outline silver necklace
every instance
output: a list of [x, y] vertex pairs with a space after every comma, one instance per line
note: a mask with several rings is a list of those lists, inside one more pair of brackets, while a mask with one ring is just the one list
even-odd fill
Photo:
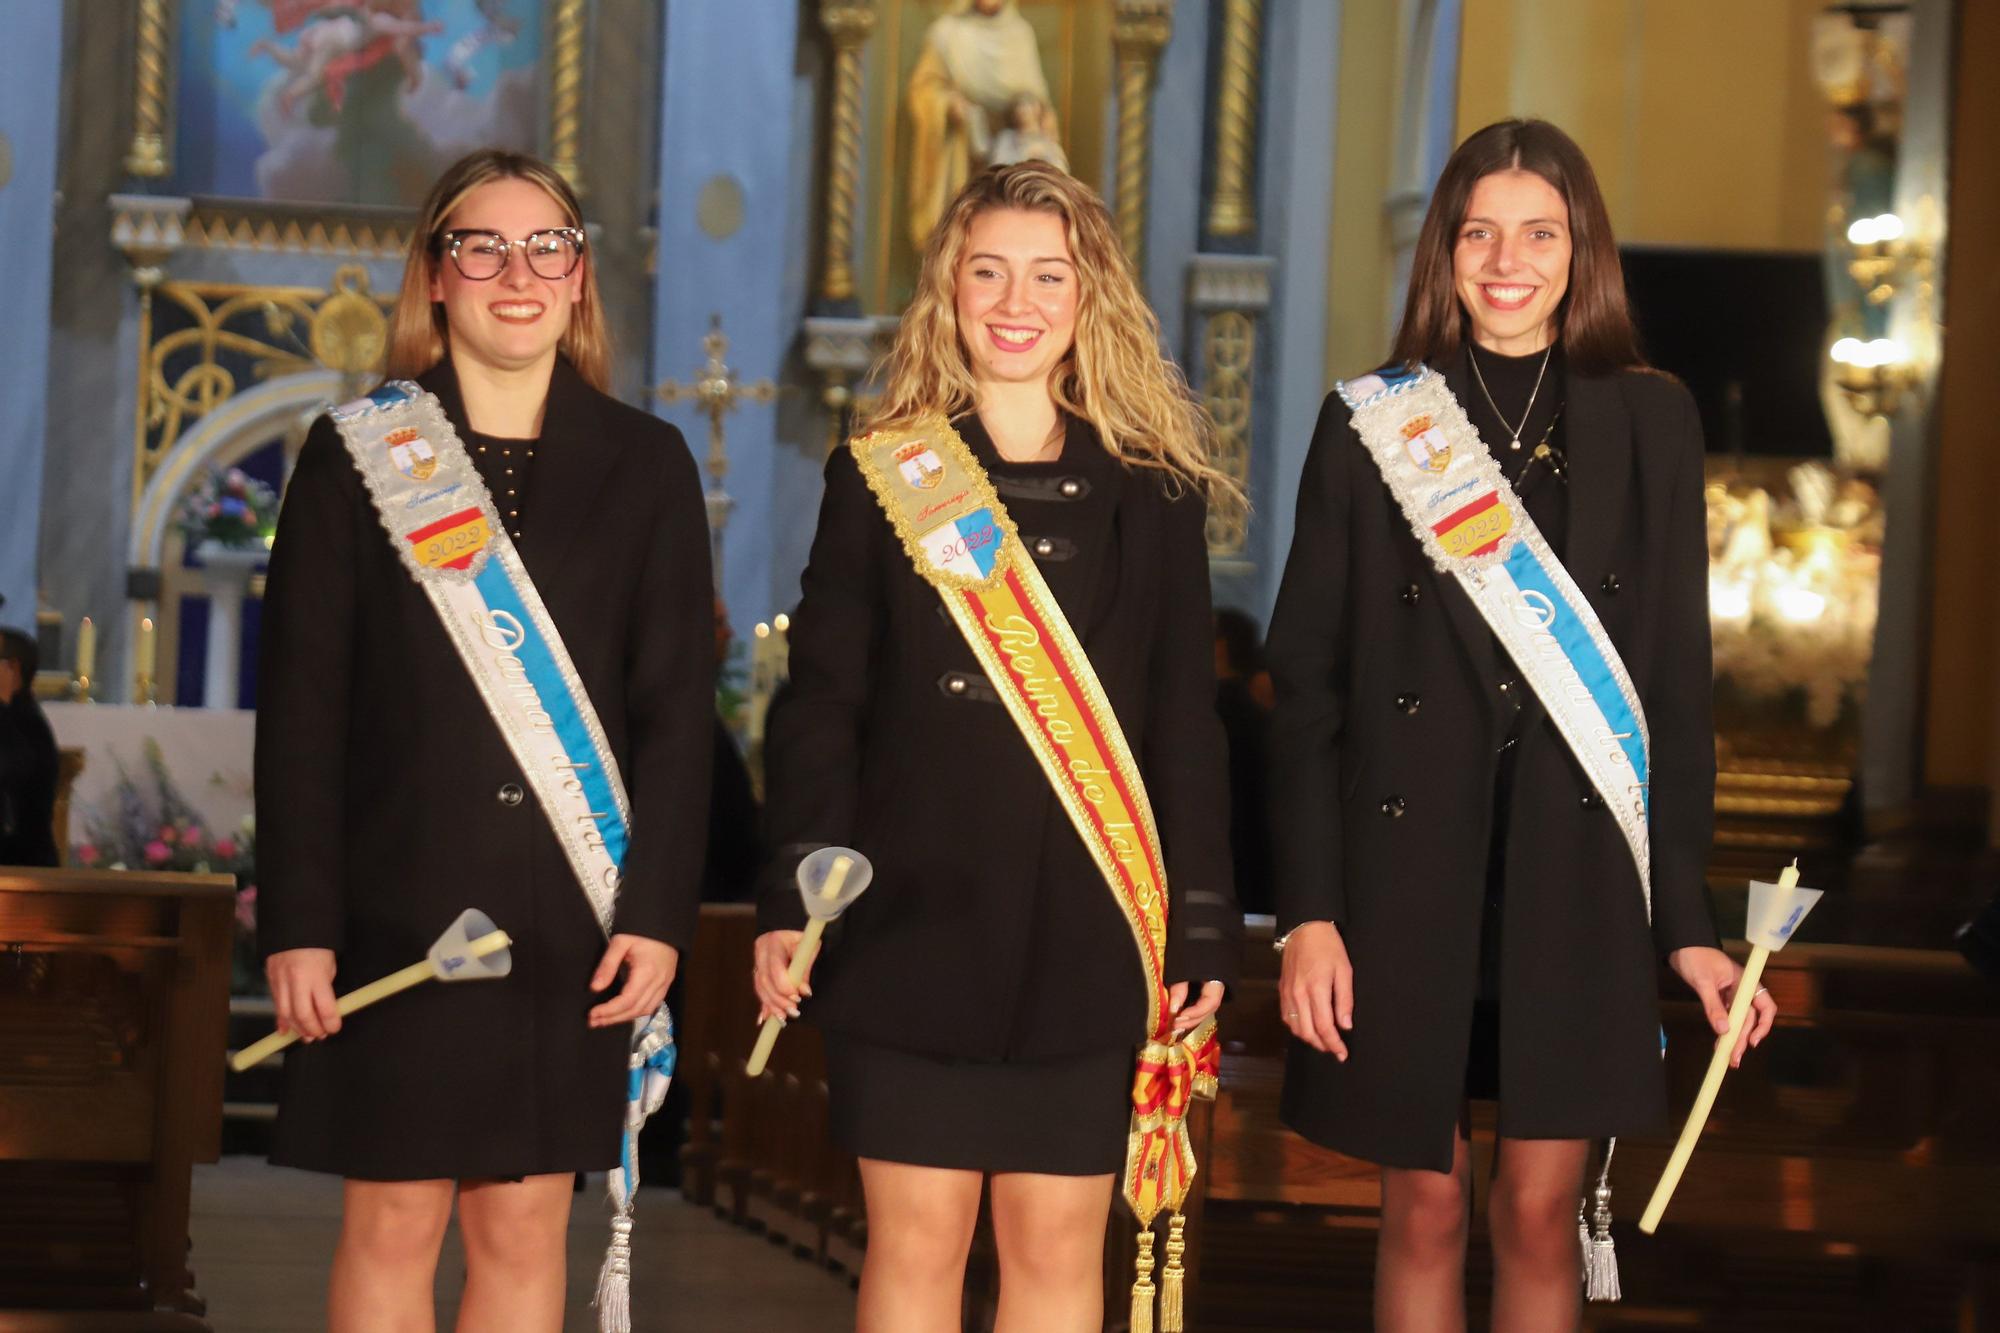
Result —
[[1490, 394], [1478, 365], [1476, 350], [1468, 349], [1475, 376], [1483, 395], [1495, 416], [1510, 433], [1510, 451], [1518, 451], [1522, 448], [1521, 433], [1525, 428], [1530, 417], [1554, 347], [1553, 340], [1546, 350], [1534, 386], [1518, 427], [1509, 426]]

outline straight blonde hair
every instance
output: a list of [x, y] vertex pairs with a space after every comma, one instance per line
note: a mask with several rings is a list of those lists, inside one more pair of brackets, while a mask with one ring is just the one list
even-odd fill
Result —
[[1073, 345], [1051, 375], [1050, 393], [1060, 409], [1093, 425], [1107, 451], [1124, 463], [1160, 469], [1178, 484], [1194, 487], [1214, 509], [1239, 510], [1246, 503], [1236, 482], [1213, 465], [1214, 427], [1178, 368], [1161, 350], [1159, 322], [1143, 295], [1105, 203], [1089, 187], [1047, 163], [1031, 161], [988, 169], [968, 182], [949, 206], [926, 244], [915, 292], [882, 368], [885, 392], [865, 423], [868, 430], [907, 429], [931, 413], [955, 418], [977, 407], [977, 386], [956, 314], [956, 281], [972, 222], [990, 209], [1021, 209], [1060, 216], [1078, 277], [1079, 299]]
[[[453, 212], [473, 190], [496, 180], [517, 179], [537, 185], [561, 207], [568, 226], [584, 227], [579, 201], [567, 181], [544, 161], [527, 154], [489, 147], [466, 155], [447, 168], [429, 192], [410, 238], [399, 295], [391, 315], [386, 370], [389, 379], [411, 378], [429, 371], [445, 357], [450, 339], [444, 306], [431, 300], [431, 286], [444, 257], [442, 235]], [[589, 385], [603, 393], [610, 393], [611, 346], [592, 259], [586, 248], [581, 291], [557, 350]]]

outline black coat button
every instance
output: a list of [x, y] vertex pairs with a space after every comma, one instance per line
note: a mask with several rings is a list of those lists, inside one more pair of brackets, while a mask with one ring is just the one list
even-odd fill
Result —
[[1395, 699], [1395, 707], [1406, 715], [1413, 715], [1418, 712], [1421, 705], [1421, 695], [1414, 693], [1398, 694]]
[[1409, 583], [1402, 591], [1400, 595], [1402, 602], [1407, 606], [1414, 607], [1419, 604], [1422, 595], [1420, 586], [1415, 583]]
[[1600, 585], [1603, 592], [1607, 595], [1615, 595], [1620, 591], [1621, 585], [1619, 577], [1614, 573], [1607, 573], [1603, 578]]
[[501, 786], [496, 793], [496, 800], [504, 806], [513, 807], [520, 805], [525, 797], [522, 787], [514, 783], [510, 782]]
[[1599, 795], [1594, 791], [1584, 792], [1580, 799], [1580, 806], [1586, 810], [1596, 810], [1602, 808], [1604, 803]]
[[1404, 798], [1398, 795], [1392, 795], [1383, 800], [1379, 808], [1383, 815], [1390, 818], [1400, 818], [1405, 813], [1407, 806]]

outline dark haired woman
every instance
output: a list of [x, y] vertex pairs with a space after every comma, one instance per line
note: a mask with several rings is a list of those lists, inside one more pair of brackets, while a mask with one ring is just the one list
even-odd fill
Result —
[[[435, 1260], [455, 1203], [468, 1262], [459, 1328], [557, 1331], [563, 1324], [566, 1231], [574, 1174], [618, 1162], [633, 1028], [656, 1012], [694, 930], [710, 774], [713, 644], [707, 533], [694, 462], [675, 428], [607, 397], [609, 349], [577, 199], [561, 176], [533, 158], [489, 149], [448, 167], [417, 218], [392, 327], [389, 386], [314, 423], [289, 484], [269, 573], [256, 752], [262, 948], [279, 1024], [308, 1043], [288, 1056], [273, 1160], [346, 1177], [328, 1304], [333, 1331], [431, 1329]], [[409, 965], [470, 905], [485, 910], [515, 941], [507, 978], [422, 989], [341, 1020], [333, 993]]]
[[[1589, 164], [1570, 138], [1542, 121], [1507, 121], [1473, 134], [1446, 165], [1421, 234], [1401, 330], [1389, 366], [1328, 398], [1304, 469], [1296, 531], [1267, 646], [1278, 697], [1272, 736], [1283, 1020], [1294, 1035], [1283, 1100], [1285, 1121], [1311, 1140], [1382, 1165], [1383, 1202], [1375, 1302], [1379, 1329], [1463, 1328], [1463, 1265], [1469, 1210], [1468, 1097], [1497, 1099], [1499, 1136], [1489, 1210], [1495, 1255], [1493, 1328], [1574, 1328], [1581, 1304], [1576, 1214], [1591, 1139], [1665, 1126], [1656, 987], [1659, 956], [1692, 988], [1719, 1033], [1740, 969], [1719, 949], [1704, 886], [1714, 782], [1701, 433], [1690, 395], [1640, 358], [1605, 209]], [[1746, 1042], [1761, 1041], [1776, 1011], [1761, 992]]]

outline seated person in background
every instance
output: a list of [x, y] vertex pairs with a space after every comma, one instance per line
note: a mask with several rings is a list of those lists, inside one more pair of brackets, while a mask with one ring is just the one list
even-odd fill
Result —
[[58, 752], [52, 730], [31, 689], [40, 661], [35, 641], [22, 631], [0, 626], [0, 865], [53, 867], [60, 863], [53, 835], [53, 815], [58, 785]]

